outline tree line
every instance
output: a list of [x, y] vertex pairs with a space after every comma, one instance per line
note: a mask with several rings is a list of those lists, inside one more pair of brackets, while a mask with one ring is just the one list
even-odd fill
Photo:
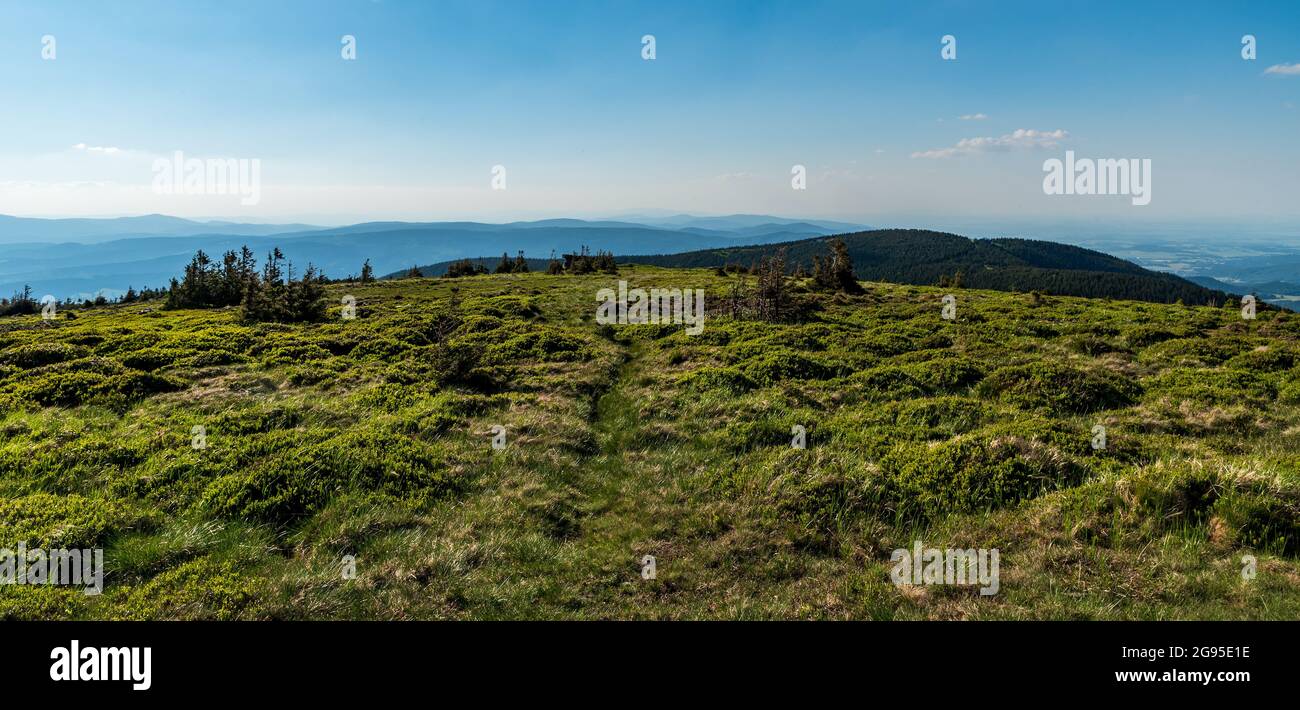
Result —
[[[558, 256], [553, 251], [546, 265], [546, 273], [550, 275], [577, 275], [597, 273], [617, 274], [618, 270], [613, 253], [599, 250], [593, 254], [587, 246], [581, 246], [578, 252]], [[533, 266], [526, 257], [524, 251], [520, 249], [514, 258], [504, 252], [494, 268], [489, 270], [486, 257], [466, 258], [450, 262], [442, 276], [446, 278], [458, 278], [489, 274], [530, 273]], [[405, 273], [404, 278], [423, 278], [428, 267], [413, 266]], [[536, 263], [542, 260], [534, 259]]]
[[[162, 289], [143, 288], [139, 290], [130, 285], [122, 295], [111, 298], [101, 294], [92, 299], [88, 298], [79, 300], [71, 297], [56, 302], [60, 310], [81, 309], [112, 304], [133, 303], [163, 298], [167, 292]], [[42, 311], [43, 302], [33, 297], [30, 285], [26, 285], [22, 290], [15, 292], [10, 298], [0, 298], [0, 317], [10, 316], [33, 315]]]
[[[320, 320], [325, 315], [324, 286], [329, 280], [310, 263], [296, 279], [293, 267], [277, 246], [269, 253], [260, 271], [252, 250], [245, 246], [238, 251], [227, 251], [218, 264], [201, 249], [197, 252], [179, 279], [171, 279], [164, 309], [204, 308], [240, 306], [243, 319], [253, 321], [296, 322]], [[363, 268], [363, 280], [368, 276], [369, 261]]]

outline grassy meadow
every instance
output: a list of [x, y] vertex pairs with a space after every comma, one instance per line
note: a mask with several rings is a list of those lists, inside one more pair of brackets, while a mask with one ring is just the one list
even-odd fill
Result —
[[[236, 308], [168, 311], [150, 302], [0, 319], [0, 547], [103, 547], [106, 589], [96, 597], [65, 587], [0, 586], [0, 619], [1295, 619], [1300, 609], [1300, 316], [1271, 310], [1245, 321], [1240, 310], [868, 283], [865, 295], [801, 293], [813, 307], [800, 322], [780, 324], [712, 316], [694, 337], [677, 325], [597, 326], [595, 292], [625, 278], [634, 287], [701, 287], [712, 306], [743, 276], [627, 265], [617, 275], [553, 276], [535, 273], [329, 285], [329, 317], [313, 324], [244, 324]], [[1001, 591], [986, 598], [970, 587], [894, 586], [889, 553], [918, 539], [933, 547], [996, 548], [1001, 551]], [[941, 297], [956, 295], [956, 320], [941, 319]], [[357, 318], [340, 318], [345, 295], [356, 297]], [[656, 579], [641, 578], [644, 555], [656, 557]], [[790, 446], [795, 425], [806, 428], [807, 449]], [[1258, 559], [1254, 578], [1242, 577], [1244, 554]], [[340, 573], [347, 555], [355, 557], [355, 579]], [[1106, 447], [1093, 448], [1096, 425], [1105, 427]], [[497, 425], [505, 428], [505, 448], [491, 446]]]

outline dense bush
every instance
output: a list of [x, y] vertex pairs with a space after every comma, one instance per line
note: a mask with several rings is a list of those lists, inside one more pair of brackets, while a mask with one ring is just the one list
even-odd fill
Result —
[[175, 347], [159, 348], [155, 347], [123, 354], [118, 358], [126, 367], [144, 371], [153, 371], [167, 367], [191, 354], [189, 350]]
[[906, 367], [898, 366], [881, 366], [857, 373], [848, 378], [849, 382], [859, 387], [866, 398], [878, 400], [892, 400], [919, 397], [926, 395], [926, 389], [921, 380]]
[[24, 542], [30, 547], [88, 548], [103, 545], [109, 533], [128, 529], [149, 523], [153, 517], [122, 502], [72, 495], [55, 495], [44, 493], [34, 493], [29, 495], [0, 499], [0, 547], [12, 550], [19, 542]]
[[342, 491], [377, 491], [432, 500], [453, 490], [458, 483], [452, 463], [428, 444], [402, 435], [363, 430], [353, 431], [306, 446], [280, 452], [245, 470], [230, 473], [212, 481], [198, 505], [204, 511], [215, 515], [283, 523], [296, 520], [322, 507], [333, 496]]
[[696, 370], [682, 377], [679, 383], [686, 389], [699, 391], [718, 390], [735, 393], [741, 393], [754, 388], [758, 385], [742, 372], [734, 368], [707, 367]]
[[504, 342], [492, 345], [485, 349], [484, 357], [487, 362], [504, 363], [524, 361], [562, 361], [582, 359], [587, 344], [585, 340], [551, 328], [540, 327], [532, 329], [512, 337]]
[[0, 393], [12, 394], [17, 401], [44, 406], [74, 406], [84, 403], [100, 403], [117, 408], [153, 394], [176, 391], [183, 388], [183, 383], [174, 379], [143, 372], [123, 370], [110, 374], [90, 370], [41, 372], [29, 377], [12, 377], [0, 384]]
[[1169, 398], [1207, 404], [1229, 405], [1247, 400], [1265, 400], [1276, 396], [1276, 386], [1253, 371], [1197, 368], [1172, 368], [1144, 382], [1147, 399]]
[[1146, 349], [1140, 354], [1143, 361], [1182, 365], [1216, 366], [1241, 353], [1246, 349], [1244, 342], [1236, 338], [1209, 339], [1203, 338], [1180, 339], [1167, 340]]
[[138, 588], [115, 593], [116, 611], [111, 617], [115, 620], [141, 621], [148, 620], [232, 621], [244, 618], [244, 611], [255, 602], [259, 585], [255, 580], [239, 572], [232, 561], [219, 562], [207, 559], [199, 559], [186, 562], [173, 569], [161, 573]]
[[1005, 367], [994, 371], [977, 387], [980, 394], [1028, 409], [1043, 409], [1054, 412], [1088, 412], [1127, 406], [1135, 401], [1139, 393], [1137, 385], [1120, 376], [1100, 371], [1086, 371], [1067, 365], [1056, 363], [1041, 362], [1032, 364]]
[[933, 445], [902, 445], [885, 459], [883, 464], [897, 490], [899, 513], [905, 518], [913, 517], [930, 518], [954, 512], [971, 512], [996, 509], [1082, 480], [1085, 470], [1059, 451], [1040, 443], [1011, 438], [990, 440], [966, 436]]
[[1124, 331], [1123, 336], [1130, 348], [1142, 348], [1169, 340], [1187, 337], [1191, 332], [1186, 328], [1167, 328], [1150, 325], [1137, 325]]
[[768, 386], [785, 379], [806, 380], [819, 380], [833, 376], [834, 372], [830, 367], [815, 360], [785, 348], [773, 348], [763, 354], [752, 357], [737, 365], [737, 368], [749, 378], [761, 386]]
[[960, 391], [980, 381], [984, 376], [984, 371], [974, 360], [962, 357], [940, 357], [907, 367], [910, 371], [923, 386], [932, 391], [939, 392], [955, 392]]
[[1224, 363], [1224, 367], [1261, 372], [1275, 372], [1288, 370], [1300, 363], [1300, 353], [1293, 347], [1272, 345], [1259, 347], [1232, 357]]
[[36, 342], [13, 347], [0, 352], [0, 364], [8, 364], [20, 368], [31, 368], [78, 359], [86, 356], [90, 353], [86, 347], [59, 342]]

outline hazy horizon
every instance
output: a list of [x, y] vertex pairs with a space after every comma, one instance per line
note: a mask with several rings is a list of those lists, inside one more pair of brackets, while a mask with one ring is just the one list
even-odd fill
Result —
[[956, 233], [968, 237], [1017, 236], [1048, 241], [1102, 240], [1158, 236], [1171, 240], [1195, 243], [1218, 237], [1245, 240], [1281, 239], [1287, 245], [1300, 246], [1300, 223], [1283, 218], [1250, 220], [1232, 218], [1087, 220], [1075, 217], [1049, 218], [1006, 216], [884, 216], [871, 220], [846, 219], [815, 214], [721, 213], [645, 208], [606, 213], [573, 214], [561, 212], [525, 215], [518, 219], [505, 219], [488, 215], [462, 217], [433, 215], [412, 219], [399, 219], [384, 215], [363, 215], [316, 219], [306, 215], [269, 216], [262, 218], [247, 218], [236, 215], [221, 216], [205, 215], [186, 216], [161, 212], [99, 215], [46, 215], [0, 213], [0, 217], [52, 220], [67, 219], [87, 219], [106, 220], [154, 216], [173, 217], [198, 222], [267, 225], [293, 224], [329, 229], [373, 222], [399, 222], [422, 223], [470, 222], [495, 225], [561, 219], [600, 221], [650, 222], [680, 216], [705, 219], [739, 216], [770, 217], [784, 221], [845, 222], [858, 224], [867, 229], [923, 229]]

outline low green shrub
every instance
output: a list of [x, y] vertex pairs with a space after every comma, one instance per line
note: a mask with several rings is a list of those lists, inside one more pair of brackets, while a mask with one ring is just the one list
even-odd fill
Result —
[[983, 396], [996, 399], [1026, 409], [1040, 409], [1056, 413], [1083, 413], [1125, 407], [1135, 402], [1141, 389], [1134, 383], [1118, 375], [1103, 371], [1086, 371], [1065, 364], [1049, 362], [1036, 362], [1031, 364], [1003, 367], [990, 374], [976, 389]]
[[809, 357], [785, 348], [775, 348], [740, 363], [735, 367], [760, 386], [769, 386], [783, 380], [817, 380], [826, 379], [834, 375], [834, 369]]
[[950, 513], [986, 511], [1004, 507], [1049, 491], [1079, 483], [1086, 472], [1084, 468], [1055, 448], [1036, 442], [1013, 438], [987, 439], [968, 435], [931, 445], [901, 445], [881, 462], [895, 487], [899, 514], [904, 519], [928, 519], [941, 517]]
[[892, 400], [923, 397], [927, 392], [924, 384], [908, 367], [894, 366], [879, 366], [851, 375], [847, 381], [858, 388], [865, 398], [875, 400]]
[[1210, 405], [1229, 405], [1247, 400], [1265, 401], [1273, 398], [1278, 393], [1275, 384], [1253, 371], [1241, 370], [1196, 368], [1172, 368], [1144, 381], [1147, 400], [1169, 397], [1178, 401], [1189, 401]]
[[431, 501], [446, 495], [459, 485], [452, 463], [445, 458], [445, 453], [421, 441], [392, 432], [353, 430], [315, 443], [277, 452], [251, 466], [216, 479], [207, 487], [199, 504], [200, 511], [217, 516], [283, 523], [298, 520], [323, 506], [336, 494], [343, 491], [377, 491]]
[[0, 547], [12, 549], [20, 542], [25, 542], [29, 547], [54, 548], [83, 548], [102, 547], [110, 536], [158, 522], [155, 515], [134, 508], [125, 502], [86, 497], [74, 494], [56, 495], [45, 493], [33, 493], [28, 495], [0, 499]]
[[32, 368], [79, 359], [87, 356], [91, 353], [87, 347], [59, 342], [36, 342], [8, 348], [0, 353], [0, 364], [12, 365], [22, 369]]
[[687, 374], [679, 378], [679, 384], [686, 389], [698, 391], [718, 390], [738, 394], [754, 389], [759, 385], [742, 372], [735, 368], [704, 367]]

